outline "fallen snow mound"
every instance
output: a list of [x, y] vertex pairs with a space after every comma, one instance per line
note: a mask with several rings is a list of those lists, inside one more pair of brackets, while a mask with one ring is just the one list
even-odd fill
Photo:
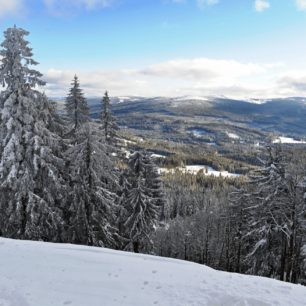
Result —
[[137, 306], [156, 305], [169, 306], [234, 305], [239, 306], [296, 305], [305, 305], [306, 297], [306, 288], [299, 285], [294, 285], [270, 279], [217, 271], [205, 266], [184, 261], [178, 260], [124, 252], [107, 249], [74, 245], [14, 240], [0, 238], [0, 250], [1, 254], [0, 271], [0, 305], [7, 306], [35, 306], [58, 305], [83, 306], [115, 306]]

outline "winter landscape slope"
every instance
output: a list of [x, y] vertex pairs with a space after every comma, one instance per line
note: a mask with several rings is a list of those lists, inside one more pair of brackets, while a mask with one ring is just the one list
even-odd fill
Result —
[[75, 245], [15, 240], [0, 238], [0, 252], [1, 256], [0, 269], [0, 306], [44, 306], [48, 305], [95, 306], [141, 306], [152, 305], [171, 306], [234, 305], [238, 306], [296, 305], [305, 305], [306, 297], [306, 290], [304, 286], [290, 284], [266, 278], [217, 271], [205, 266], [184, 261], [118, 251], [107, 249]]

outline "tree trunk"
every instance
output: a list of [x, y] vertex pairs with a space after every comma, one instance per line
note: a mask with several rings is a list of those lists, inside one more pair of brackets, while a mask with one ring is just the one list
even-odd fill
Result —
[[281, 261], [280, 278], [281, 281], [284, 281], [285, 263], [286, 261], [286, 241], [285, 237], [286, 238], [284, 233], [282, 233], [282, 246]]
[[139, 253], [139, 241], [138, 240], [136, 241], [133, 242], [134, 253]]

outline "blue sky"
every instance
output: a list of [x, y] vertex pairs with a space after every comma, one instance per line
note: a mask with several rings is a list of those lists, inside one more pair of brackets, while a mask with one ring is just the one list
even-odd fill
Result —
[[262, 98], [306, 95], [306, 41], [304, 37], [306, 26], [306, 0], [119, 0], [0, 0], [0, 24], [2, 31], [15, 24], [31, 32], [27, 38], [31, 43], [35, 59], [41, 64], [36, 68], [44, 74], [44, 79], [48, 81], [45, 92], [50, 96], [65, 96], [74, 74], [78, 74], [87, 96], [99, 96], [107, 89], [111, 95], [173, 96], [218, 94], [241, 98], [249, 97]]

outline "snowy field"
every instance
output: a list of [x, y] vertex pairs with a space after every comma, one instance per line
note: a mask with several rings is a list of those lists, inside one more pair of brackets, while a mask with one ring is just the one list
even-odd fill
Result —
[[13, 240], [0, 238], [1, 261], [0, 266], [0, 306], [45, 306], [49, 305], [92, 306], [145, 306], [149, 305], [172, 306], [266, 306], [270, 305], [287, 306], [292, 305], [296, 306], [305, 305], [306, 297], [306, 287], [290, 284], [266, 278], [217, 271], [205, 266], [179, 260], [123, 252], [100, 248], [75, 245]]
[[[195, 165], [191, 166], [187, 166], [184, 168], [176, 168], [183, 172], [189, 172], [195, 174], [202, 169], [204, 169], [205, 176], [206, 175], [210, 175], [219, 176], [221, 172], [221, 176], [228, 177], [239, 177], [240, 175], [241, 174], [236, 174], [230, 173], [227, 171], [220, 172], [220, 171], [215, 170], [211, 167], [208, 167], [208, 173], [205, 172], [205, 165]], [[160, 168], [159, 171], [159, 173], [167, 172], [171, 171], [173, 172], [177, 169], [168, 170], [164, 168]]]
[[210, 142], [212, 143], [207, 143], [207, 145], [215, 146], [219, 146], [214, 142]]
[[199, 137], [205, 135], [214, 135], [214, 133], [208, 132], [204, 130], [193, 129], [191, 130], [190, 130], [186, 133], [194, 133], [196, 137]]
[[275, 140], [274, 143], [280, 142], [279, 141], [280, 138], [282, 144], [283, 143], [292, 143], [296, 144], [301, 143], [306, 143], [303, 141], [294, 140], [293, 138], [283, 137], [277, 137], [279, 138]]
[[227, 135], [231, 138], [240, 139], [240, 136], [237, 135], [232, 133], [227, 133]]
[[152, 157], [162, 158], [166, 158], [166, 156], [157, 154], [152, 154]]

